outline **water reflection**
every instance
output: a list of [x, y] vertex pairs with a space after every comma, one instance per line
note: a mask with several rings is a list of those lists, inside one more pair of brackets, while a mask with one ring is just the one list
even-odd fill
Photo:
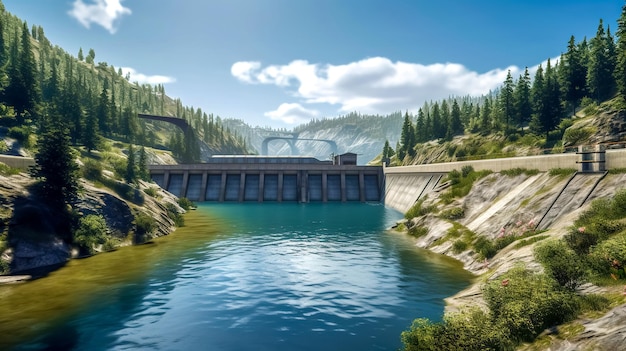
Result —
[[0, 313], [0, 337], [11, 336], [0, 343], [2, 349], [21, 341], [17, 349], [38, 349], [55, 346], [80, 350], [117, 349], [317, 350], [362, 349], [396, 349], [399, 345], [399, 334], [416, 317], [440, 318], [443, 304], [441, 298], [453, 294], [467, 284], [469, 276], [449, 260], [433, 262], [426, 253], [414, 248], [412, 238], [383, 231], [399, 216], [383, 207], [360, 204], [276, 204], [234, 204], [204, 205], [187, 217], [187, 225], [169, 237], [156, 240], [155, 244], [121, 249], [115, 252], [75, 261], [46, 278], [23, 285], [0, 287]]

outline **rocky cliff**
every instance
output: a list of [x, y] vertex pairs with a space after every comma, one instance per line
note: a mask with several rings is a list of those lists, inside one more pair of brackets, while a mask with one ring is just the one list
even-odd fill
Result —
[[[482, 298], [482, 286], [486, 280], [495, 279], [520, 263], [532, 270], [539, 271], [543, 268], [534, 260], [533, 251], [535, 246], [551, 238], [561, 238], [568, 232], [576, 218], [589, 207], [593, 199], [610, 197], [625, 186], [626, 174], [552, 175], [545, 173], [530, 174], [511, 175], [493, 173], [475, 182], [468, 194], [445, 205], [441, 201], [446, 189], [431, 192], [421, 206], [427, 214], [408, 220], [404, 223], [408, 229], [426, 228], [416, 240], [417, 246], [461, 260], [466, 269], [479, 276], [475, 283], [466, 289], [447, 299], [446, 311], [451, 312], [469, 306], [484, 305]], [[599, 319], [578, 321], [585, 327], [581, 333], [570, 339], [556, 341], [549, 350], [575, 350], [591, 347], [590, 349], [613, 350], [612, 345], [624, 341], [625, 330], [614, 326], [623, 325], [625, 305], [621, 305]], [[499, 238], [511, 237], [511, 242], [489, 259], [483, 259], [469, 243], [481, 237], [494, 241]], [[615, 287], [598, 287], [588, 284], [583, 287], [583, 292], [614, 292]], [[524, 239], [527, 245], [519, 245]]]
[[[79, 254], [78, 250], [70, 244], [72, 239], [69, 233], [72, 225], [57, 211], [42, 204], [29, 190], [33, 183], [32, 179], [24, 173], [8, 176], [0, 175], [0, 263], [5, 273], [27, 272], [44, 267], [58, 266], [63, 264], [69, 259]], [[133, 235], [137, 230], [136, 215], [145, 214], [154, 221], [154, 230], [150, 232], [144, 240], [168, 234], [175, 229], [175, 224], [168, 214], [167, 204], [181, 213], [185, 212], [176, 203], [176, 198], [153, 184], [140, 182], [131, 201], [126, 199], [109, 189], [96, 187], [90, 182], [82, 180], [79, 199], [72, 209], [78, 218], [92, 214], [103, 216], [107, 226], [107, 239], [118, 245], [130, 245], [135, 241]], [[98, 247], [96, 251], [104, 249]]]

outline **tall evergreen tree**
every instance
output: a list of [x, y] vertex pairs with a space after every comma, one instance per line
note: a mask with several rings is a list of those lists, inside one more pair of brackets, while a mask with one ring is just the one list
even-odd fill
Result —
[[619, 19], [618, 18], [617, 43], [617, 56], [616, 67], [614, 75], [616, 80], [617, 89], [620, 95], [624, 98], [626, 98], [626, 5], [624, 5]]
[[452, 106], [450, 116], [450, 120], [448, 126], [448, 139], [451, 140], [453, 136], [458, 135], [463, 133], [463, 127], [461, 119], [461, 110], [456, 100], [454, 100]]
[[435, 102], [432, 107], [432, 111], [431, 115], [433, 138], [434, 139], [444, 138], [446, 130], [447, 129], [445, 125], [443, 125], [441, 115], [441, 111], [438, 102]]
[[36, 165], [31, 169], [31, 174], [40, 181], [40, 194], [46, 202], [54, 208], [62, 208], [66, 204], [72, 204], [77, 197], [78, 189], [78, 169], [73, 152], [70, 146], [69, 132], [62, 122], [60, 116], [56, 115], [49, 120], [44, 121], [44, 131], [41, 135], [38, 141], [38, 152], [35, 156]]
[[615, 79], [613, 75], [615, 68], [615, 58], [611, 56], [612, 51], [612, 37], [606, 33], [601, 19], [596, 35], [590, 42], [590, 55], [587, 76], [587, 85], [592, 98], [599, 102], [610, 98], [614, 92], [615, 86]]
[[481, 134], [487, 134], [491, 132], [491, 98], [487, 97], [484, 102], [483, 107], [481, 111], [480, 117], [479, 128], [478, 128]]
[[400, 139], [403, 149], [404, 153], [408, 154], [410, 156], [414, 156], [415, 137], [414, 133], [415, 131], [410, 117], [407, 110], [404, 117], [404, 121], [401, 132], [401, 139]]
[[99, 132], [98, 123], [97, 112], [95, 107], [92, 103], [88, 109], [86, 120], [85, 130], [83, 136], [83, 143], [89, 154], [93, 150], [98, 149], [101, 141]]
[[514, 85], [513, 79], [510, 70], [509, 70], [499, 95], [500, 99], [499, 98], [500, 114], [502, 119], [503, 127], [505, 134], [509, 133], [511, 121], [512, 121], [515, 114]]
[[138, 169], [138, 174], [139, 178], [145, 181], [151, 180], [150, 179], [150, 175], [147, 166], [147, 154], [144, 146], [142, 145], [139, 152]]
[[527, 66], [523, 75], [519, 79], [515, 88], [514, 96], [515, 106], [515, 121], [518, 128], [521, 128], [522, 132], [524, 127], [527, 125], [530, 120], [532, 114], [531, 91], [531, 81], [529, 72]]
[[587, 67], [585, 63], [585, 59], [583, 56], [587, 54], [582, 51], [581, 47], [575, 43], [575, 38], [571, 35], [568, 45], [568, 51], [563, 55], [561, 59], [563, 66], [561, 74], [562, 79], [561, 84], [565, 102], [574, 107], [578, 105], [587, 92], [586, 88], [587, 72]]
[[137, 180], [137, 176], [134, 151], [133, 144], [129, 144], [128, 149], [127, 167], [126, 168], [125, 179], [127, 183], [133, 183]]
[[536, 71], [531, 90], [531, 100], [533, 108], [533, 114], [531, 120], [530, 129], [536, 134], [542, 134], [544, 130], [541, 122], [543, 118], [544, 108], [543, 106], [544, 102], [543, 93], [544, 95], [545, 87], [544, 78], [542, 65], [540, 65]]

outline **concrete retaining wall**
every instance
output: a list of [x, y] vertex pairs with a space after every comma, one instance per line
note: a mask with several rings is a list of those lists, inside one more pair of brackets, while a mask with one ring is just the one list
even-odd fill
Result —
[[[386, 205], [399, 211], [405, 213], [419, 198], [427, 193], [425, 190], [424, 179], [434, 173], [447, 173], [453, 170], [460, 170], [465, 166], [472, 166], [475, 171], [488, 170], [495, 172], [516, 168], [535, 169], [544, 172], [557, 168], [579, 169], [580, 154], [572, 153], [556, 154], [521, 157], [465, 161], [392, 167], [385, 167], [383, 171], [385, 175], [384, 201]], [[626, 149], [606, 150], [606, 170], [626, 168]]]
[[3, 163], [11, 167], [16, 168], [23, 170], [27, 170], [31, 166], [35, 165], [35, 162], [33, 158], [14, 156], [4, 155], [0, 155], [0, 163]]

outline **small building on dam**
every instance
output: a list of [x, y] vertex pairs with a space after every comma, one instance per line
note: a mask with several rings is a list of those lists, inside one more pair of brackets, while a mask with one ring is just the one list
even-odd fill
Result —
[[384, 174], [381, 166], [358, 166], [356, 160], [356, 154], [348, 153], [334, 156], [333, 160], [323, 161], [312, 157], [290, 156], [265, 156], [235, 155], [213, 156], [204, 163], [169, 165], [149, 165], [150, 176], [159, 186], [180, 197], [185, 197], [193, 201], [233, 201], [237, 202], [252, 201], [262, 202], [267, 201], [321, 202], [342, 201], [378, 202], [382, 200]]

